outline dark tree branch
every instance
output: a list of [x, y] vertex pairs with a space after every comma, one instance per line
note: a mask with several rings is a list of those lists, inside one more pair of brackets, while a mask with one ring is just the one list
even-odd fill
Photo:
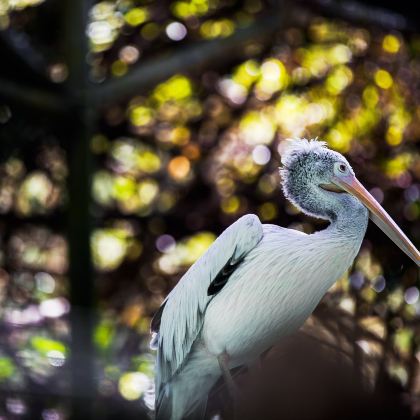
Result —
[[298, 0], [296, 3], [297, 7], [295, 11], [302, 11], [302, 8], [312, 10], [322, 15], [340, 19], [357, 24], [378, 26], [388, 30], [411, 31], [416, 31], [417, 25], [406, 17], [386, 9], [367, 5], [359, 1], [348, 1], [320, 0]]
[[43, 56], [39, 51], [35, 49], [31, 42], [30, 37], [25, 32], [16, 30], [10, 27], [8, 30], [0, 32], [0, 38], [12, 53], [16, 56], [19, 61], [25, 65], [31, 72], [36, 74], [44, 79], [48, 79], [46, 77], [47, 64]]
[[245, 43], [271, 35], [283, 26], [285, 14], [282, 10], [274, 10], [269, 15], [262, 18], [246, 28], [239, 29], [231, 36], [225, 39], [219, 39], [197, 42], [192, 45], [180, 48], [175, 51], [164, 54], [140, 64], [123, 77], [109, 80], [103, 84], [93, 88], [95, 104], [104, 105], [123, 100], [148, 90], [158, 83], [179, 72], [185, 72], [192, 71], [197, 72], [210, 67], [215, 66], [227, 57], [233, 57], [243, 54], [242, 48]]
[[[88, 102], [91, 107], [102, 106], [124, 100], [136, 94], [143, 93], [158, 83], [179, 72], [197, 72], [215, 65], [221, 60], [227, 57], [236, 57], [243, 54], [242, 46], [248, 42], [258, 39], [266, 38], [283, 27], [287, 21], [298, 21], [304, 12], [312, 11], [324, 15], [342, 19], [359, 24], [380, 26], [385, 28], [406, 31], [412, 31], [416, 26], [405, 17], [381, 8], [376, 8], [357, 2], [345, 2], [339, 3], [329, 0], [325, 1], [317, 0], [300, 0], [296, 3], [273, 1], [273, 10], [267, 15], [248, 27], [237, 30], [232, 36], [224, 39], [197, 42], [192, 45], [180, 48], [174, 51], [169, 51], [157, 57], [141, 63], [122, 78], [111, 79], [102, 84], [95, 86], [90, 85], [88, 81], [83, 87], [74, 85], [72, 95], [79, 96], [89, 95]], [[37, 108], [52, 112], [63, 112], [67, 105], [58, 94], [45, 90], [41, 90], [0, 79], [0, 95], [7, 99], [30, 107]], [[39, 67], [40, 63], [39, 58], [31, 59], [30, 65]], [[80, 47], [74, 43], [71, 51], [75, 52]]]
[[33, 109], [37, 109], [55, 114], [63, 113], [66, 109], [67, 104], [65, 98], [63, 98], [53, 92], [46, 90], [24, 85], [13, 81], [9, 79], [0, 78], [0, 98], [11, 102], [15, 104]]

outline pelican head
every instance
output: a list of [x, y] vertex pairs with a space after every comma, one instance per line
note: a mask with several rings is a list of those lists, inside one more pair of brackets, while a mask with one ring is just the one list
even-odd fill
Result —
[[351, 166], [343, 155], [327, 148], [325, 142], [314, 140], [299, 139], [297, 140], [286, 140], [283, 144], [283, 149], [281, 157], [283, 168], [281, 168], [282, 185], [285, 197], [303, 212], [314, 217], [320, 218], [335, 222], [341, 215], [345, 214], [347, 218], [343, 223], [351, 223], [352, 212], [364, 212], [376, 225], [418, 265], [420, 265], [420, 253], [387, 213], [357, 179]]

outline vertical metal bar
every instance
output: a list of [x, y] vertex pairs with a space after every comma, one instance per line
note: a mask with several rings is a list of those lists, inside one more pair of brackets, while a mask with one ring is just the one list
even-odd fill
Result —
[[69, 265], [71, 313], [70, 317], [71, 329], [71, 373], [73, 401], [72, 418], [77, 419], [91, 418], [91, 409], [95, 393], [94, 349], [92, 340], [95, 317], [95, 306], [94, 283], [90, 249], [90, 239], [91, 227], [90, 204], [91, 167], [88, 147], [92, 126], [87, 115], [81, 111], [73, 123], [78, 126], [75, 130], [68, 129], [74, 136], [74, 143], [68, 148], [69, 175], [68, 180], [68, 222]]
[[94, 282], [90, 246], [91, 222], [91, 180], [92, 174], [91, 155], [89, 146], [96, 116], [94, 110], [89, 109], [89, 69], [87, 57], [89, 47], [86, 32], [89, 10], [91, 6], [91, 0], [66, 0], [63, 14], [65, 33], [64, 38], [66, 59], [69, 71], [69, 77], [67, 85], [69, 99], [72, 105], [65, 124], [69, 171], [68, 182], [68, 227], [70, 296], [72, 308], [70, 317], [71, 329], [71, 374], [73, 402], [71, 418], [79, 420], [93, 418], [93, 404], [96, 391], [94, 362], [93, 331], [95, 319], [94, 309], [95, 303]]

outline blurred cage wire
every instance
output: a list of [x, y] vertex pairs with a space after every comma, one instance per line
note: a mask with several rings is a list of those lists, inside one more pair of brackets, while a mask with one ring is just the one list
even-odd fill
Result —
[[[333, 148], [348, 155], [363, 182], [417, 244], [420, 240], [420, 99], [418, 83], [420, 72], [420, 36], [410, 17], [362, 3], [329, 1], [187, 0], [164, 1], [0, 0], [0, 122], [1, 126], [0, 231], [0, 418], [82, 419], [87, 418], [148, 418], [147, 391], [153, 379], [153, 355], [148, 349], [148, 327], [151, 316], [178, 279], [227, 225], [246, 212], [257, 213], [262, 221], [311, 232], [324, 226], [299, 214], [279, 193], [278, 152], [285, 137], [321, 137]], [[260, 368], [236, 374], [245, 397], [240, 418], [326, 419], [341, 418], [418, 418], [420, 410], [419, 272], [372, 226], [351, 272], [334, 286], [300, 332], [264, 355]], [[220, 382], [209, 400], [208, 417], [220, 412], [229, 419], [231, 407]]]

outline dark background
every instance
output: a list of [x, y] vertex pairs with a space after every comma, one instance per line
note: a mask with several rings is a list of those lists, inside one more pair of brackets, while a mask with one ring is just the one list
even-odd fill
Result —
[[[0, 3], [0, 302], [0, 415], [6, 418], [141, 418], [149, 414], [147, 390], [153, 380], [154, 355], [148, 348], [150, 318], [178, 279], [226, 227], [243, 214], [256, 213], [263, 221], [312, 233], [326, 225], [300, 214], [285, 200], [278, 185], [279, 148], [286, 137], [321, 137], [333, 148], [345, 154], [359, 178], [418, 247], [420, 243], [420, 126], [418, 9], [415, 2], [283, 1], [157, 1], [125, 0], [95, 3], [79, 0], [22, 1]], [[334, 286], [299, 333], [270, 350], [253, 370], [236, 372], [243, 397], [240, 418], [260, 419], [413, 418], [419, 417], [419, 273], [413, 263], [376, 227], [370, 225], [361, 251], [350, 272]], [[231, 403], [221, 382], [211, 396], [207, 414], [222, 413], [224, 419], [232, 417]]]

